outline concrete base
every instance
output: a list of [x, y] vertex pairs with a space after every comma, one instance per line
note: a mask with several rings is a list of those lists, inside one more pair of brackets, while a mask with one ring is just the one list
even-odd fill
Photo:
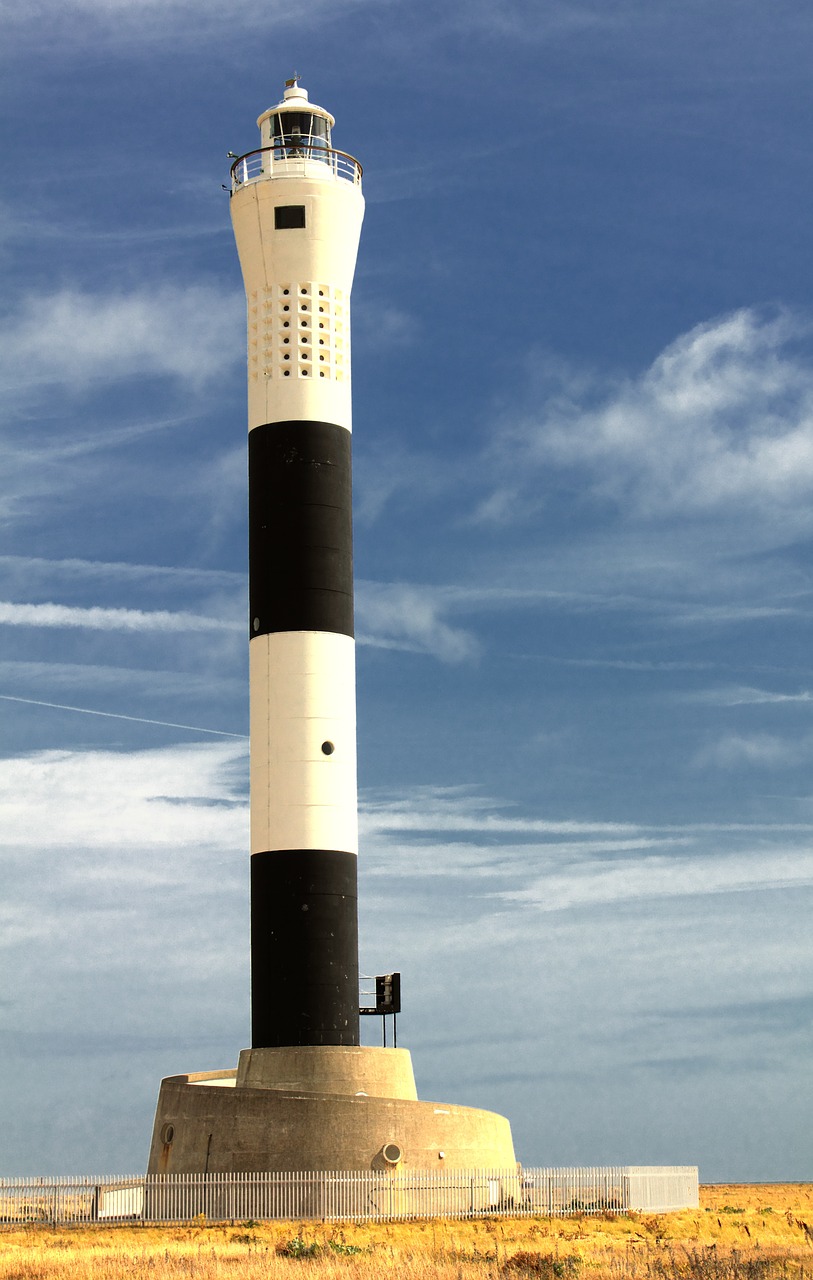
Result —
[[240, 1055], [236, 1081], [237, 1088], [259, 1088], [289, 1091], [411, 1100], [418, 1098], [410, 1052], [405, 1050], [363, 1047], [318, 1046], [243, 1050]]
[[498, 1114], [466, 1107], [418, 1101], [410, 1055], [405, 1049], [322, 1047], [243, 1050], [237, 1070], [174, 1076], [162, 1080], [149, 1159], [148, 1173], [230, 1173], [235, 1172], [364, 1170], [380, 1168], [457, 1169], [514, 1169], [516, 1162], [509, 1122]]

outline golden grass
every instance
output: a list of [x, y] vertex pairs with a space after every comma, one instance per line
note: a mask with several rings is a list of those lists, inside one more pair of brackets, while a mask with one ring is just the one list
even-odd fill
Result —
[[813, 1184], [702, 1187], [700, 1209], [665, 1215], [581, 1216], [562, 1218], [443, 1220], [373, 1224], [279, 1223], [172, 1226], [0, 1227], [0, 1280], [176, 1280], [295, 1280], [372, 1280], [377, 1276], [403, 1277], [407, 1280], [519, 1280], [533, 1276], [548, 1280], [756, 1280], [813, 1280]]

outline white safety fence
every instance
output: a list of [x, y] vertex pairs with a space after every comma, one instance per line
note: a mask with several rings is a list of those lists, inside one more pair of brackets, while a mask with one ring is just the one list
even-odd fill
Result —
[[159, 1175], [129, 1177], [0, 1178], [0, 1224], [139, 1221], [154, 1222], [296, 1220], [305, 1218], [338, 1221], [383, 1221], [414, 1218], [502, 1215], [518, 1217], [637, 1212], [668, 1212], [698, 1206], [698, 1169], [693, 1166], [615, 1166], [603, 1167], [436, 1171], [406, 1169], [350, 1172]]

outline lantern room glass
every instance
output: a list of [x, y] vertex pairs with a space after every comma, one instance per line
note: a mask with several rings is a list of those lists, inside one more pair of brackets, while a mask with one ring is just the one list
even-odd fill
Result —
[[322, 158], [318, 153], [327, 151], [331, 145], [329, 120], [322, 116], [309, 111], [280, 111], [271, 118], [271, 132], [275, 159], [303, 156], [317, 159]]

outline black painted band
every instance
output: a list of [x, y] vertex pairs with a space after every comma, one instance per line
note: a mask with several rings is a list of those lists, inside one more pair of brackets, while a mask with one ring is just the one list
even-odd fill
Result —
[[250, 636], [299, 630], [354, 634], [351, 488], [351, 432], [334, 424], [311, 421], [285, 421], [258, 426], [249, 432], [249, 552]]
[[359, 1045], [358, 929], [357, 916], [357, 856], [350, 853], [320, 850], [289, 850], [255, 853], [251, 859], [252, 1046], [256, 1048], [309, 1045]]

